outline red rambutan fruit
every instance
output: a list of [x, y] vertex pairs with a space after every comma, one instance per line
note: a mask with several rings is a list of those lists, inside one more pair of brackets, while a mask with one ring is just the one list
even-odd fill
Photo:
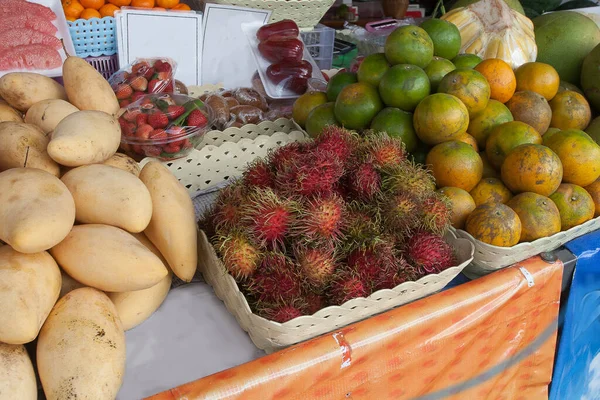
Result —
[[419, 225], [420, 207], [418, 200], [410, 194], [406, 193], [402, 193], [389, 196], [388, 197], [382, 207], [384, 227], [389, 231], [395, 234], [402, 235]]
[[394, 261], [393, 247], [388, 245], [387, 243], [380, 243], [364, 248], [359, 248], [349, 253], [347, 260], [347, 267], [366, 283], [371, 286], [375, 281]]
[[374, 198], [381, 190], [381, 178], [374, 164], [370, 162], [364, 162], [359, 165], [348, 174], [348, 182], [351, 192], [360, 200], [368, 201]]
[[328, 303], [326, 297], [315, 293], [308, 293], [303, 296], [303, 302], [306, 304], [304, 309], [307, 315], [311, 315], [322, 309], [326, 307]]
[[266, 161], [262, 159], [257, 159], [249, 165], [245, 171], [243, 176], [243, 180], [244, 184], [248, 187], [272, 188], [274, 184], [274, 178], [270, 167]]
[[366, 243], [376, 242], [382, 233], [379, 216], [377, 211], [360, 202], [354, 201], [348, 204], [348, 210], [345, 224], [343, 230], [345, 238], [345, 248], [349, 251], [361, 247]]
[[328, 283], [335, 272], [337, 267], [337, 261], [334, 246], [330, 243], [325, 243], [318, 246], [311, 246], [297, 245], [294, 251], [295, 258], [300, 267], [300, 270], [305, 277], [308, 285], [318, 288], [322, 288]]
[[450, 203], [446, 196], [441, 195], [437, 193], [435, 193], [424, 199], [421, 205], [422, 216], [421, 220], [424, 228], [434, 233], [440, 234], [444, 234], [451, 224], [450, 220], [452, 213], [452, 208]]
[[253, 275], [249, 278], [245, 288], [248, 293], [259, 302], [270, 303], [276, 303], [288, 301], [301, 297], [301, 279], [297, 271], [297, 267], [292, 260], [283, 254], [274, 252], [265, 254], [258, 268]]
[[339, 274], [331, 283], [329, 289], [330, 303], [336, 305], [340, 305], [352, 299], [360, 297], [367, 297], [370, 293], [368, 285], [358, 276], [349, 272]]
[[227, 271], [237, 280], [245, 280], [253, 274], [259, 265], [261, 257], [261, 252], [242, 234], [237, 232], [228, 236], [218, 238], [215, 242], [215, 248], [221, 256], [224, 265]]
[[298, 238], [312, 240], [336, 240], [340, 239], [346, 212], [344, 200], [335, 194], [328, 196], [318, 196], [304, 201], [292, 232]]
[[298, 307], [294, 305], [290, 305], [282, 304], [270, 308], [266, 308], [259, 311], [259, 315], [260, 315], [267, 319], [280, 323], [284, 323], [298, 317], [305, 315], [303, 311], [302, 312], [302, 307]]
[[242, 209], [243, 221], [248, 228], [251, 238], [255, 240], [262, 248], [266, 248], [270, 250], [278, 249], [284, 247], [284, 240], [296, 216], [297, 205], [291, 200], [278, 196], [272, 189], [259, 189], [257, 188], [248, 195], [248, 200], [244, 205]]
[[315, 141], [315, 143], [319, 150], [326, 152], [329, 152], [334, 155], [345, 165], [351, 158], [351, 155], [357, 146], [357, 138], [349, 131], [343, 128], [331, 125], [326, 127]]
[[327, 195], [333, 193], [336, 185], [344, 173], [343, 163], [336, 156], [331, 153], [314, 149], [307, 153], [300, 155], [286, 162], [278, 171], [276, 175], [276, 179], [277, 187], [290, 196], [294, 196], [298, 195], [307, 196], [323, 194]]
[[279, 171], [286, 165], [293, 161], [302, 154], [304, 154], [307, 150], [307, 145], [302, 143], [297, 142], [293, 142], [278, 148], [269, 153], [268, 159], [268, 163], [274, 168], [275, 172]]
[[207, 213], [206, 217], [211, 219], [214, 227], [215, 234], [223, 236], [240, 227], [242, 217], [241, 212], [241, 207], [246, 201], [246, 194], [243, 186], [240, 181], [235, 181], [221, 190], [211, 209]]
[[384, 266], [374, 280], [374, 290], [391, 289], [407, 281], [413, 280], [414, 276], [409, 273], [411, 269], [415, 269], [400, 255], [396, 255], [392, 261]]
[[431, 193], [435, 191], [435, 181], [430, 171], [421, 166], [408, 161], [404, 161], [397, 165], [384, 169], [382, 174], [383, 188], [386, 192], [399, 193], [409, 193], [418, 198], [428, 197]]
[[366, 147], [368, 159], [372, 161], [375, 166], [379, 168], [392, 168], [406, 160], [406, 151], [404, 145], [401, 140], [389, 137], [387, 134], [383, 134], [371, 134], [366, 137]]
[[454, 254], [454, 250], [440, 235], [425, 231], [418, 231], [413, 233], [406, 243], [405, 254], [415, 267], [425, 274], [438, 273], [454, 265], [456, 260]]

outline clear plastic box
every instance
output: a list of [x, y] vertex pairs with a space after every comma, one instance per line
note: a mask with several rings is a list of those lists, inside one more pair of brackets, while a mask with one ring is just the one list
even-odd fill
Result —
[[335, 35], [335, 30], [319, 23], [314, 29], [300, 32], [300, 34], [304, 43], [317, 65], [322, 70], [326, 70], [331, 69], [333, 58]]

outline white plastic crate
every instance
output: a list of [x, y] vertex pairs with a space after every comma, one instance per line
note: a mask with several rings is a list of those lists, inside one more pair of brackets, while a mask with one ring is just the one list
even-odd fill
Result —
[[331, 69], [333, 58], [335, 35], [335, 30], [326, 26], [320, 24], [311, 30], [301, 31], [301, 37], [306, 47], [321, 70]]

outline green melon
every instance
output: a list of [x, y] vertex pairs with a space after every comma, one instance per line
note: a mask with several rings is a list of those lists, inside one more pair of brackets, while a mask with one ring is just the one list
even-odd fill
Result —
[[560, 11], [543, 15], [534, 19], [535, 35], [538, 51], [537, 61], [552, 65], [560, 75], [561, 80], [577, 85], [580, 83], [580, 76], [583, 60], [600, 41], [600, 28], [589, 18], [574, 11]]
[[585, 93], [585, 96], [597, 111], [600, 111], [600, 45], [598, 45], [590, 52], [584, 60], [581, 73], [581, 86]]
[[[519, 0], [505, 0], [505, 1], [509, 7], [518, 12], [524, 15], [525, 15], [525, 12]], [[465, 7], [472, 4], [480, 0], [457, 0], [451, 8], [451, 10], [454, 9], [461, 7]]]

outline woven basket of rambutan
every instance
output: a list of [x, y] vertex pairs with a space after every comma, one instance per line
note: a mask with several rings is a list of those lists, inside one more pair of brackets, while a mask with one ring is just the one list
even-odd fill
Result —
[[303, 341], [439, 291], [463, 270], [473, 259], [474, 246], [469, 240], [457, 238], [450, 230], [451, 208], [445, 197], [436, 192], [433, 177], [425, 168], [410, 161], [401, 141], [382, 134], [367, 132], [361, 135], [336, 127], [327, 127], [316, 141], [294, 142], [270, 151], [265, 158], [258, 158], [247, 167], [242, 176], [221, 190], [213, 205], [200, 220], [200, 267], [204, 277], [258, 347], [269, 352]]

